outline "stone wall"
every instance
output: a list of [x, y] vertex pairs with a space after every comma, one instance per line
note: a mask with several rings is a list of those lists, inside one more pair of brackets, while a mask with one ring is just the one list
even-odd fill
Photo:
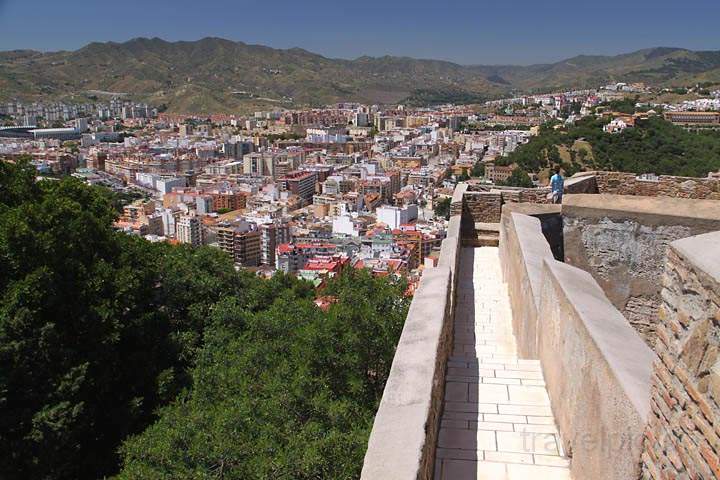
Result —
[[374, 422], [362, 468], [361, 479], [366, 480], [386, 479], [391, 480], [429, 480], [433, 479], [434, 457], [444, 390], [445, 364], [452, 348], [451, 315], [450, 299], [451, 291], [450, 269], [442, 266], [425, 270], [412, 302], [393, 361], [389, 377]]
[[541, 284], [537, 331], [539, 355], [552, 408], [566, 452], [571, 458], [571, 473], [573, 478], [585, 480], [629, 480], [639, 478], [643, 436], [649, 414], [650, 382], [652, 365], [656, 357], [608, 300], [599, 286], [587, 272], [551, 259], [545, 259]]
[[716, 179], [669, 176], [660, 176], [655, 180], [645, 180], [637, 178], [636, 174], [624, 172], [591, 172], [595, 179], [599, 193], [627, 195], [673, 197], [681, 198], [720, 200], [720, 180]]
[[654, 346], [657, 311], [660, 304], [661, 279], [668, 245], [675, 240], [720, 229], [720, 201], [612, 195], [596, 195], [567, 195], [562, 206], [564, 229], [564, 247], [565, 261], [591, 273], [614, 305], [619, 309], [650, 346]]
[[361, 480], [433, 480], [434, 461], [445, 382], [445, 366], [452, 349], [452, 329], [460, 248], [462, 244], [463, 196], [466, 186], [460, 184], [454, 192], [447, 235], [442, 244], [438, 266], [424, 271], [410, 307], [379, 408], [375, 418], [362, 469]]
[[720, 333], [720, 231], [673, 242], [669, 250], [663, 283], [662, 302], [657, 329], [656, 351], [660, 359], [654, 365], [652, 396], [652, 414], [646, 433], [643, 461], [643, 478], [658, 480], [673, 479], [720, 478]]
[[[541, 204], [548, 205], [552, 204], [549, 187], [531, 188], [503, 187], [481, 184], [459, 184], [456, 188], [451, 207], [451, 212], [459, 212], [463, 204], [457, 196], [464, 197], [465, 215], [469, 218], [468, 223], [499, 223], [503, 205], [512, 204]], [[565, 189], [565, 194], [582, 193], [597, 193], [597, 187], [593, 175], [586, 175], [571, 178], [566, 180]]]
[[540, 220], [530, 216], [513, 212], [507, 204], [504, 208], [500, 228], [500, 256], [504, 279], [508, 286], [508, 290], [513, 316], [513, 332], [516, 338], [519, 358], [537, 358], [537, 328], [543, 263], [545, 259], [553, 259], [553, 255], [543, 234]]
[[[455, 292], [457, 289], [458, 280], [457, 273], [459, 267], [460, 249], [462, 246], [462, 214], [452, 214], [450, 218], [446, 237], [442, 242], [438, 266], [448, 268], [450, 271], [452, 287], [450, 291]], [[451, 311], [454, 315], [455, 295], [450, 295]], [[452, 318], [447, 320], [452, 324]]]
[[464, 196], [464, 208], [473, 223], [498, 223], [500, 220], [502, 203], [503, 203], [501, 192], [467, 192]]
[[588, 480], [624, 480], [638, 478], [644, 431], [650, 409], [650, 381], [653, 361], [657, 358], [613, 305], [589, 273], [554, 260], [542, 233], [540, 221], [523, 213], [546, 213], [555, 206], [520, 204], [504, 206], [501, 227], [500, 256], [504, 279], [508, 286], [513, 316], [513, 327], [520, 355], [540, 359], [551, 404], [565, 451], [571, 458], [571, 471], [573, 478]]
[[463, 207], [463, 197], [469, 186], [467, 183], [459, 183], [454, 190], [453, 195], [451, 200], [450, 211], [450, 216], [457, 215], [461, 215]]

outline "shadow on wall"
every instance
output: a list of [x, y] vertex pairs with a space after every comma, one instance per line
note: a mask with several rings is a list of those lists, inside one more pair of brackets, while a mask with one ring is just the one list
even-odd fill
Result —
[[480, 407], [478, 389], [478, 356], [475, 345], [475, 293], [473, 281], [474, 249], [463, 249], [458, 275], [458, 284], [453, 332], [453, 350], [447, 364], [445, 398], [435, 458], [435, 479], [467, 478], [468, 473], [467, 469], [473, 469], [478, 458], [478, 423]]
[[564, 262], [564, 247], [563, 224], [563, 218], [561, 214], [550, 214], [546, 215], [534, 215], [540, 220], [542, 232], [548, 242], [554, 258], [559, 261]]

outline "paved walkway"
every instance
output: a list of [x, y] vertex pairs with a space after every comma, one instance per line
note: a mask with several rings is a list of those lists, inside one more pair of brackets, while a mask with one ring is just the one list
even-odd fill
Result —
[[435, 480], [461, 480], [570, 479], [568, 461], [563, 455], [538, 360], [518, 360], [511, 322], [511, 313], [506, 285], [502, 281], [497, 246], [462, 249], [454, 332], [454, 351], [447, 364], [445, 400], [436, 455]]

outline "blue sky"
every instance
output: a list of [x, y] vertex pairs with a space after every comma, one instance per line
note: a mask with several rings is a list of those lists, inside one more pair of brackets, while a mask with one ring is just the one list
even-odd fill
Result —
[[169, 40], [193, 40], [208, 36], [214, 36], [280, 48], [300, 47], [330, 57], [354, 58], [363, 55], [398, 55], [449, 60], [465, 64], [525, 64], [555, 61], [579, 54], [616, 54], [654, 46], [669, 46], [720, 50], [720, 0], [606, 0], [602, 1], [574, 0], [384, 0], [345, 1], [341, 0], [127, 0], [0, 0], [0, 50], [27, 48], [47, 51], [78, 48], [92, 41], [123, 41], [136, 37], [159, 37]]

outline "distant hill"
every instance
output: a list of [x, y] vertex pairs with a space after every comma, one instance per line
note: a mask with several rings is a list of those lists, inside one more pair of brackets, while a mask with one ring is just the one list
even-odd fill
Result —
[[354, 60], [331, 59], [297, 48], [284, 50], [214, 38], [191, 41], [170, 42], [157, 38], [138, 38], [122, 43], [92, 43], [78, 50], [46, 53], [24, 50], [0, 52], [0, 101], [15, 98], [30, 100], [45, 98], [76, 99], [124, 93], [135, 99], [166, 105], [171, 112], [215, 112], [244, 111], [271, 106], [316, 106], [338, 101], [356, 101], [372, 103], [396, 103], [475, 102], [516, 91], [547, 91], [559, 88], [594, 86], [609, 81], [644, 81], [659, 85], [686, 84], [698, 81], [720, 81], [720, 51], [698, 52], [672, 48], [655, 48], [617, 56], [580, 56], [556, 63], [527, 66], [464, 66], [450, 62], [399, 57], [361, 57]]

